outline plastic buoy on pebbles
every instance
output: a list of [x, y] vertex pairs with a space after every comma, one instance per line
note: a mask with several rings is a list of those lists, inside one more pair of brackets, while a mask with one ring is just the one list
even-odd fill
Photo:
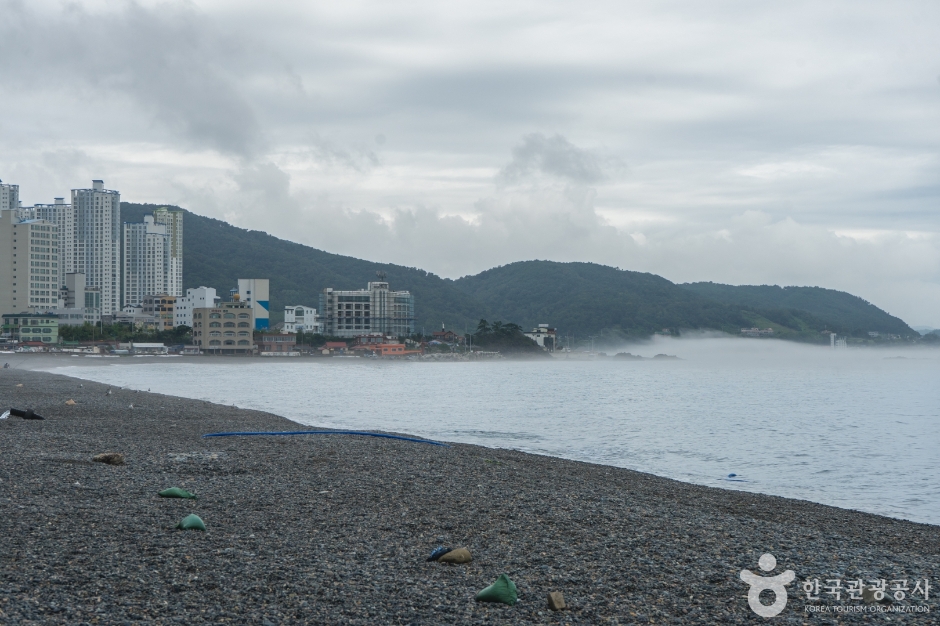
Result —
[[447, 548], [440, 546], [435, 549], [427, 559], [428, 562], [432, 561], [436, 561], [442, 556], [450, 552], [452, 548]]
[[506, 574], [501, 574], [496, 581], [476, 594], [475, 600], [482, 602], [497, 602], [504, 603], [511, 606], [516, 603], [518, 596], [516, 586]]
[[197, 496], [186, 490], [176, 487], [171, 488], [159, 492], [158, 495], [167, 498], [178, 498], [197, 499]]
[[192, 529], [205, 531], [206, 529], [204, 522], [198, 515], [190, 514], [181, 520], [176, 527], [178, 529], [188, 530]]
[[471, 554], [467, 548], [458, 548], [441, 555], [437, 560], [442, 563], [461, 564], [471, 562], [472, 558]]
[[112, 465], [124, 465], [124, 458], [123, 454], [117, 453], [100, 453], [91, 458], [93, 461]]

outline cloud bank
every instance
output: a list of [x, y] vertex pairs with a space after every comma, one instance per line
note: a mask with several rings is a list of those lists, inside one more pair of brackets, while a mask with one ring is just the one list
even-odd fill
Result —
[[940, 6], [930, 2], [757, 5], [753, 3], [599, 3], [550, 2], [392, 5], [377, 3], [259, 5], [247, 2], [108, 2], [73, 4], [0, 0], [0, 169], [0, 179], [20, 184], [24, 202], [47, 202], [99, 177], [130, 201], [167, 202], [326, 250], [415, 266], [454, 277], [525, 258], [590, 261], [660, 274], [675, 281], [818, 285], [851, 291], [913, 324], [940, 326], [940, 62], [933, 43], [940, 37]]

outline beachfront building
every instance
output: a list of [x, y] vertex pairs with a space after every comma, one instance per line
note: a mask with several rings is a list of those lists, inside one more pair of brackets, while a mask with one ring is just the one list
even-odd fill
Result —
[[292, 334], [276, 333], [263, 333], [258, 344], [259, 352], [262, 356], [271, 355], [279, 355], [283, 356], [300, 354], [296, 350], [296, 336]]
[[252, 309], [255, 330], [268, 330], [269, 326], [270, 309], [269, 294], [269, 279], [238, 279], [238, 287], [232, 294], [234, 300], [236, 295], [239, 301], [250, 304]]
[[317, 314], [317, 309], [299, 305], [285, 307], [283, 326], [282, 324], [280, 332], [294, 334], [298, 332], [323, 334], [323, 330], [322, 325]]
[[531, 339], [544, 349], [550, 352], [554, 352], [556, 343], [556, 329], [550, 328], [548, 324], [539, 324], [538, 327], [527, 333], [524, 333], [526, 337]]
[[253, 331], [254, 327], [253, 310], [251, 303], [239, 301], [221, 303], [213, 307], [199, 308], [193, 309], [193, 344], [206, 354], [248, 354], [254, 352]]
[[158, 330], [162, 330], [169, 329], [174, 327], [174, 318], [176, 297], [165, 293], [160, 294], [151, 294], [144, 297], [141, 305], [143, 314], [154, 317], [158, 323]]
[[94, 180], [91, 189], [72, 189], [73, 234], [70, 240], [65, 243], [63, 255], [71, 259], [66, 266], [66, 271], [85, 273], [86, 285], [101, 288], [101, 315], [109, 315], [120, 310], [122, 305], [120, 252], [121, 244], [120, 195], [118, 191], [104, 189], [103, 180]]
[[59, 321], [57, 312], [47, 313], [10, 313], [2, 315], [2, 334], [17, 342], [36, 345], [54, 344], [58, 343], [58, 333]]
[[326, 335], [350, 338], [365, 334], [378, 333], [395, 336], [405, 336], [414, 334], [414, 297], [407, 291], [390, 291], [388, 282], [369, 282], [366, 290], [340, 291], [329, 288], [324, 289], [319, 298], [320, 319]]
[[58, 227], [53, 223], [39, 219], [21, 219], [22, 213], [17, 209], [0, 210], [0, 313], [15, 313], [59, 308], [60, 282], [59, 240]]
[[174, 314], [174, 326], [187, 326], [192, 328], [193, 324], [193, 311], [197, 308], [211, 308], [216, 307], [220, 299], [217, 295], [216, 288], [201, 286], [197, 288], [190, 288], [186, 290], [186, 295], [176, 299]]

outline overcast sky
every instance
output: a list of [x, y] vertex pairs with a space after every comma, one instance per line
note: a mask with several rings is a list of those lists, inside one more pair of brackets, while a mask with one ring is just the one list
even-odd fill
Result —
[[593, 261], [633, 270], [654, 272], [676, 282], [707, 280], [737, 284], [815, 285], [851, 291], [915, 325], [940, 326], [940, 5], [933, 2], [483, 2], [89, 2], [0, 1], [0, 180], [19, 185], [24, 205], [47, 201], [101, 177], [127, 201], [167, 203], [333, 252], [423, 268], [453, 278], [517, 260]]

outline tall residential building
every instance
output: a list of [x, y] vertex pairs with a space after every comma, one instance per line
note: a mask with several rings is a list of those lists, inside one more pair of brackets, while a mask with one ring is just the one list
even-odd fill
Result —
[[236, 301], [222, 303], [215, 307], [197, 308], [193, 310], [193, 343], [203, 352], [215, 354], [239, 354], [250, 353], [254, 351], [253, 332], [253, 306], [246, 302]]
[[44, 220], [32, 219], [20, 220], [18, 209], [0, 210], [0, 313], [15, 313], [38, 310], [58, 309], [60, 289], [59, 244], [57, 225]]
[[0, 211], [5, 210], [11, 210], [19, 208], [19, 189], [18, 185], [12, 184], [7, 184], [0, 182]]
[[267, 330], [269, 327], [269, 310], [270, 306], [269, 297], [269, 279], [238, 279], [238, 287], [237, 291], [240, 301], [249, 303], [252, 305], [255, 330]]
[[414, 297], [407, 291], [390, 291], [388, 282], [369, 282], [366, 290], [348, 291], [337, 291], [331, 288], [324, 289], [319, 298], [320, 320], [324, 327], [324, 334], [341, 337], [352, 337], [368, 333], [382, 333], [387, 335], [402, 336], [414, 334]]
[[168, 293], [166, 289], [166, 276], [169, 241], [166, 224], [156, 224], [153, 216], [145, 215], [143, 223], [124, 223], [123, 252], [123, 296], [122, 307], [141, 305], [145, 296]]
[[168, 239], [168, 245], [165, 263], [165, 286], [164, 293], [179, 297], [183, 297], [183, 211], [172, 211], [165, 207], [154, 210], [153, 216], [155, 223], [165, 225]]
[[72, 204], [67, 204], [64, 198], [54, 198], [54, 204], [37, 204], [32, 208], [35, 218], [57, 224], [60, 244], [60, 275], [61, 285], [64, 286], [64, 276], [69, 273], [74, 273], [77, 260], [74, 243], [75, 237], [75, 211]]
[[174, 313], [174, 325], [179, 326], [184, 325], [192, 328], [193, 324], [193, 310], [197, 308], [215, 308], [220, 299], [217, 295], [216, 288], [201, 286], [200, 287], [187, 289], [185, 297], [177, 298]]
[[101, 315], [111, 315], [121, 309], [121, 273], [120, 254], [121, 240], [120, 195], [118, 191], [104, 189], [103, 181], [94, 179], [92, 189], [72, 189], [72, 205], [74, 213], [74, 234], [71, 244], [74, 261], [73, 271], [85, 274], [87, 286], [100, 288]]

